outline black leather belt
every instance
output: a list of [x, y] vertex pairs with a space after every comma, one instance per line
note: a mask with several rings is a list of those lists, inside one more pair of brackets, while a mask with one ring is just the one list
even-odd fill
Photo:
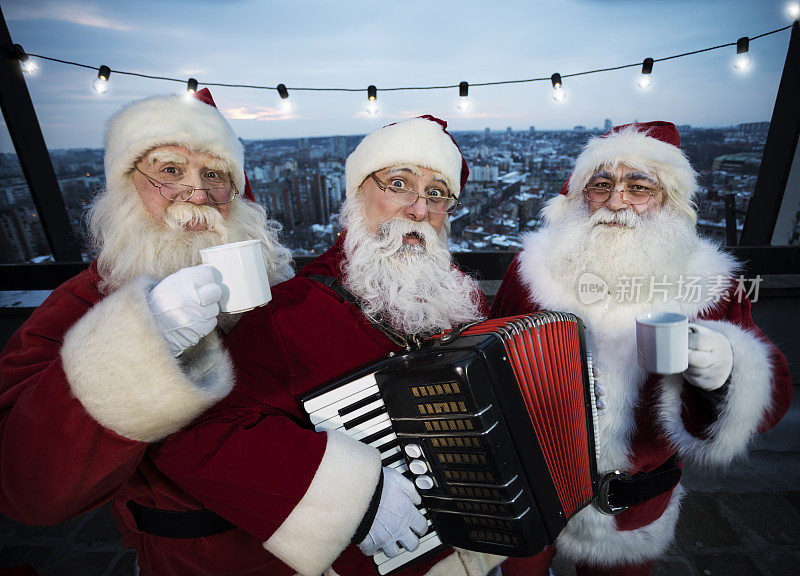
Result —
[[127, 506], [131, 512], [135, 521], [137, 529], [142, 532], [158, 536], [173, 538], [197, 538], [215, 535], [232, 529], [236, 526], [208, 509], [185, 511], [168, 511], [142, 505], [132, 501], [128, 501]]
[[674, 453], [670, 458], [654, 470], [631, 475], [624, 471], [616, 470], [607, 473], [602, 476], [599, 483], [599, 493], [595, 503], [600, 511], [607, 514], [617, 514], [626, 510], [630, 507], [644, 502], [672, 490], [680, 480], [682, 472], [679, 466], [680, 460]]

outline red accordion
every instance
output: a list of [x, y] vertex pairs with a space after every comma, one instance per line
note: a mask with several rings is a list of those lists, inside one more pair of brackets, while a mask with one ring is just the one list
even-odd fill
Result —
[[582, 321], [574, 314], [545, 312], [486, 321], [430, 339], [422, 349], [391, 357], [326, 386], [303, 399], [304, 408], [316, 430], [337, 429], [380, 449], [384, 464], [394, 466], [416, 482], [431, 529], [416, 552], [389, 559], [380, 554], [375, 558], [380, 574], [391, 573], [448, 545], [506, 556], [532, 556], [554, 541], [569, 517], [591, 502], [597, 493], [598, 479], [595, 454], [595, 408], [590, 359], [586, 352]]

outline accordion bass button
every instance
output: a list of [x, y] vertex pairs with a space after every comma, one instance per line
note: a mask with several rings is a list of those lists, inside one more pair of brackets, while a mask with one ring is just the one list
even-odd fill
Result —
[[420, 475], [415, 479], [415, 483], [418, 488], [422, 490], [428, 490], [434, 487], [434, 481], [430, 476], [426, 475]]
[[427, 473], [428, 469], [427, 464], [422, 460], [416, 459], [411, 461], [409, 468], [413, 474], [419, 475]]
[[416, 444], [409, 444], [405, 446], [405, 453], [411, 458], [420, 458], [422, 455], [422, 450], [420, 446]]

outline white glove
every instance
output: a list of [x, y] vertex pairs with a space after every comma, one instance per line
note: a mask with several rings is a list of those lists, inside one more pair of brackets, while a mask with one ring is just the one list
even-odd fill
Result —
[[213, 275], [210, 267], [206, 264], [182, 269], [165, 278], [150, 291], [147, 297], [147, 302], [156, 323], [163, 335], [173, 356], [178, 357], [186, 349], [197, 344], [200, 339], [215, 329], [218, 315], [220, 311], [218, 302], [222, 294], [220, 286], [214, 282]]
[[365, 555], [372, 556], [382, 549], [386, 556], [393, 557], [399, 553], [398, 542], [408, 551], [416, 550], [419, 544], [419, 536], [424, 535], [427, 530], [427, 520], [415, 506], [422, 502], [412, 482], [392, 468], [383, 467], [383, 485], [379, 505], [374, 519], [367, 536], [358, 546]]
[[709, 328], [690, 323], [689, 346], [689, 362], [687, 370], [683, 372], [684, 378], [693, 385], [708, 391], [712, 391], [721, 387], [732, 373], [733, 355], [730, 343], [724, 335]]

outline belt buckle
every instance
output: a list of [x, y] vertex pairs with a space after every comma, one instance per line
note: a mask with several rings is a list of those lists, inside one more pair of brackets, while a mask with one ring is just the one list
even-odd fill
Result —
[[602, 475], [599, 481], [599, 494], [594, 503], [601, 513], [608, 515], [616, 515], [628, 509], [628, 506], [612, 506], [609, 501], [611, 483], [616, 480], [630, 480], [631, 477], [629, 473], [621, 470], [613, 470]]

